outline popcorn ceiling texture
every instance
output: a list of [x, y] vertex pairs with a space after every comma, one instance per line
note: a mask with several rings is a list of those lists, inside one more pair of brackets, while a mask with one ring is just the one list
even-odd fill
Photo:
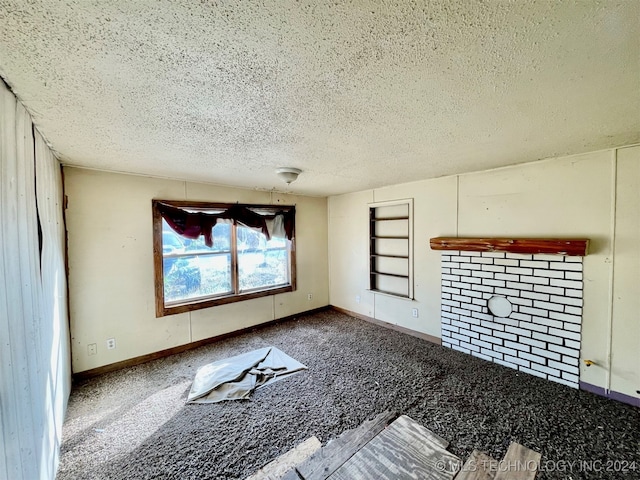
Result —
[[[326, 1], [208, 2], [153, 0], [87, 2], [71, 0], [0, 0], [0, 73], [31, 112], [37, 125], [66, 164], [255, 188], [287, 188], [297, 193], [327, 195], [640, 142], [640, 1], [548, 1], [520, 2], [438, 1]], [[305, 171], [292, 187], [284, 187], [273, 170], [281, 165], [298, 167]]]

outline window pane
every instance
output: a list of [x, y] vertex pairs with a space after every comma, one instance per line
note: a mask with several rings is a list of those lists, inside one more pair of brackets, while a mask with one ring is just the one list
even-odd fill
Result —
[[180, 253], [212, 252], [229, 251], [231, 247], [231, 224], [225, 223], [219, 223], [215, 225], [212, 232], [213, 236], [213, 247], [206, 247], [203, 235], [193, 240], [181, 236], [172, 229], [163, 218], [162, 222], [163, 226], [163, 254]]
[[289, 284], [288, 269], [288, 253], [285, 239], [273, 239], [268, 242], [263, 234], [248, 228], [239, 226], [237, 230], [238, 238], [237, 242], [238, 254], [239, 285], [240, 291], [245, 291], [260, 288]]
[[216, 255], [191, 255], [163, 258], [164, 276], [164, 286], [165, 302], [173, 302], [200, 297], [232, 293], [231, 274], [231, 254], [218, 254]]

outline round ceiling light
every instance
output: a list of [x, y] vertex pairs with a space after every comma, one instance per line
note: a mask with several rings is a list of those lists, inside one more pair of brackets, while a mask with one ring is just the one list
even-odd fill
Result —
[[302, 171], [301, 169], [290, 167], [281, 167], [276, 170], [277, 175], [286, 183], [290, 184], [296, 180]]

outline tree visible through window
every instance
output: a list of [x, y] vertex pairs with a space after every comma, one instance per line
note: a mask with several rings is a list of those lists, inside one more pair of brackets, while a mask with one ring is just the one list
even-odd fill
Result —
[[[295, 214], [294, 207], [252, 205], [191, 203], [153, 200], [154, 235], [154, 252], [156, 271], [156, 312], [158, 316], [181, 312], [293, 290], [295, 286], [295, 257], [293, 225], [289, 226], [287, 238], [282, 227], [282, 215], [292, 220]], [[252, 228], [244, 225], [237, 217], [239, 211], [251, 214]], [[207, 245], [205, 232], [200, 233], [198, 221], [210, 227], [212, 246]], [[180, 218], [177, 224], [165, 212], [163, 217], [163, 207], [171, 213], [178, 212]]]

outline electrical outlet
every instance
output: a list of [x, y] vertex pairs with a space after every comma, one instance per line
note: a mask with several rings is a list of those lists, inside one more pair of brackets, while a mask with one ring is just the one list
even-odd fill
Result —
[[87, 348], [88, 350], [88, 355], [91, 356], [92, 356], [97, 354], [97, 344], [93, 343], [92, 344], [88, 344]]
[[308, 293], [307, 297], [310, 302], [313, 298], [313, 294], [312, 293]]
[[107, 344], [107, 348], [108, 350], [115, 349], [116, 347], [116, 343], [115, 338], [109, 338], [111, 339], [107, 339], [106, 344]]
[[416, 308], [412, 309], [412, 317], [417, 318], [418, 318], [419, 314], [418, 310], [419, 309]]
[[357, 304], [359, 304], [361, 300], [361, 299], [360, 295], [356, 295], [355, 299]]

